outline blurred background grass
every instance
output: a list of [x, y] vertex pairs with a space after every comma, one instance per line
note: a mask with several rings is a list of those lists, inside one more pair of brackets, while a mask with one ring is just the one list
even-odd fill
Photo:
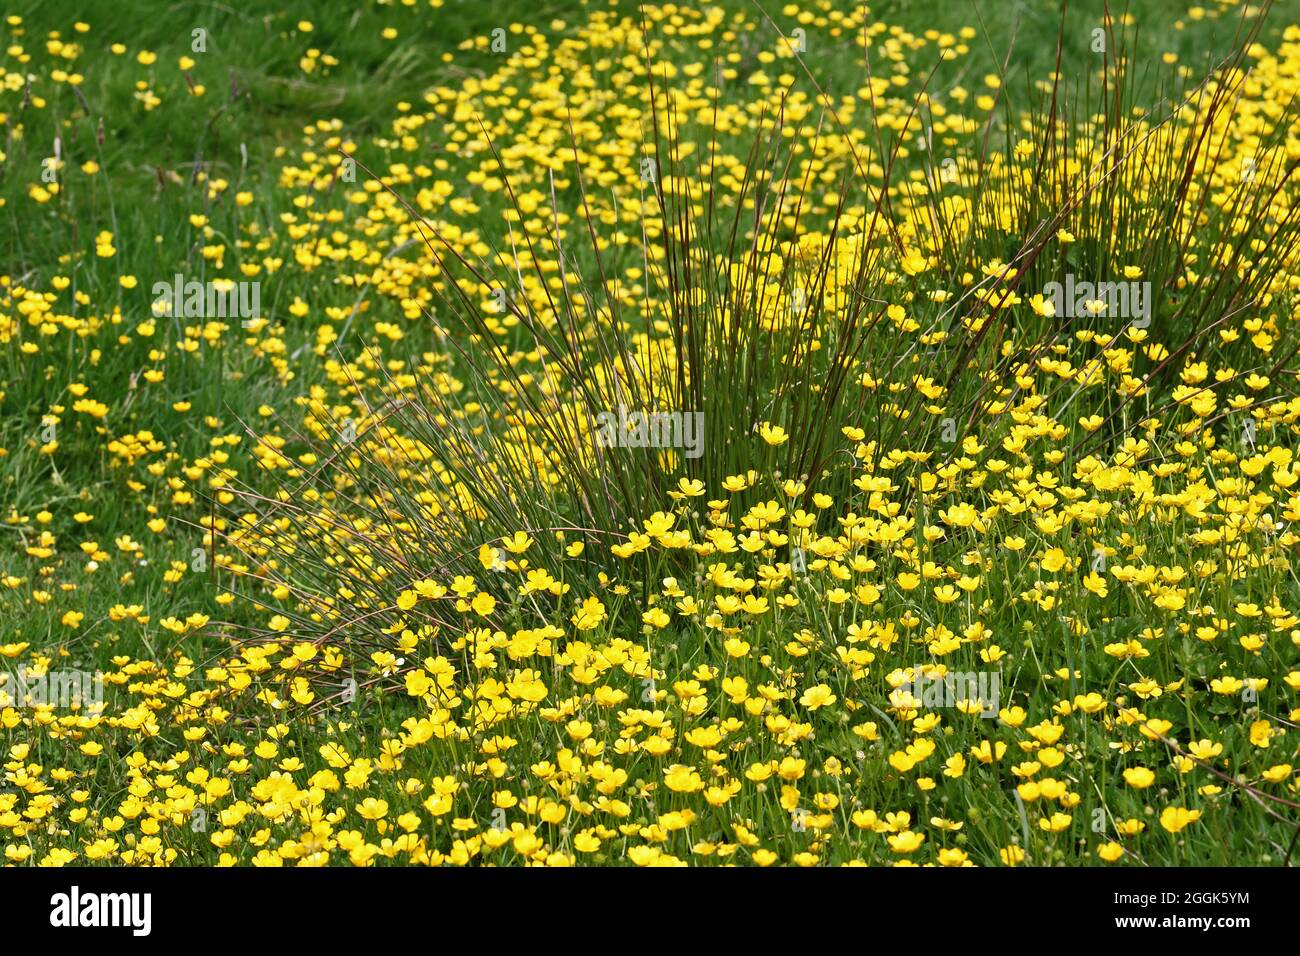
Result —
[[[637, 16], [635, 0], [583, 3], [576, 0], [442, 0], [436, 7], [428, 3], [248, 2], [232, 6], [216, 2], [166, 3], [126, 0], [109, 5], [78, 0], [25, 0], [9, 10], [22, 17], [27, 43], [43, 43], [51, 33], [88, 46], [80, 91], [92, 115], [105, 117], [106, 157], [115, 163], [114, 187], [123, 201], [156, 197], [160, 190], [159, 169], [184, 175], [194, 162], [206, 162], [217, 174], [254, 181], [276, 149], [295, 143], [305, 122], [326, 117], [338, 119], [359, 138], [385, 130], [401, 103], [411, 103], [426, 89], [491, 69], [492, 52], [455, 49], [463, 42], [517, 22], [555, 34], [585, 19], [593, 8]], [[1043, 77], [1054, 66], [1062, 6], [1050, 0], [882, 0], [867, 6], [881, 21], [904, 24], [916, 34], [977, 29], [971, 56], [959, 62], [963, 76], [993, 70], [1009, 54], [1009, 75]], [[1235, 5], [1213, 3], [1204, 7], [1165, 0], [1141, 0], [1109, 7], [1115, 17], [1133, 16], [1141, 59], [1171, 53], [1198, 75], [1232, 48]], [[1064, 4], [1063, 55], [1068, 62], [1086, 56], [1104, 6], [1096, 1]], [[153, 77], [174, 88], [181, 56], [197, 61], [189, 75], [208, 90], [203, 97], [171, 96], [157, 109], [145, 112], [134, 99], [137, 82]], [[809, 50], [805, 59], [829, 90], [860, 86], [863, 71], [839, 50]], [[41, 146], [62, 126], [75, 156], [79, 134], [69, 114], [78, 104], [71, 96], [52, 101], [43, 122], [27, 115], [28, 135]], [[818, 6], [723, 0], [715, 5], [763, 26], [760, 9], [785, 30], [799, 24], [799, 10]], [[1276, 3], [1265, 37], [1300, 19], [1300, 0]], [[22, 190], [25, 177], [9, 162], [0, 195]], [[338, 61], [304, 72], [299, 63], [312, 48]], [[207, 30], [207, 53], [190, 52], [194, 29]], [[147, 68], [136, 61], [140, 50], [155, 52], [158, 61]], [[123, 55], [104, 54], [112, 42], [127, 46]], [[0, 242], [25, 244], [23, 235], [10, 232]], [[72, 30], [76, 21], [91, 25], [84, 36]], [[834, 2], [827, 6], [854, 8], [859, 5]]]

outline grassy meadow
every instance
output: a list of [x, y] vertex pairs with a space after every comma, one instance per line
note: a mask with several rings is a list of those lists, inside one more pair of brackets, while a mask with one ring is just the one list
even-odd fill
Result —
[[635, 3], [613, 0], [178, 3], [27, 0], [0, 13], [0, 804], [0, 841], [8, 864], [48, 866], [593, 865], [1285, 866], [1300, 854], [1300, 4], [971, 2]]

